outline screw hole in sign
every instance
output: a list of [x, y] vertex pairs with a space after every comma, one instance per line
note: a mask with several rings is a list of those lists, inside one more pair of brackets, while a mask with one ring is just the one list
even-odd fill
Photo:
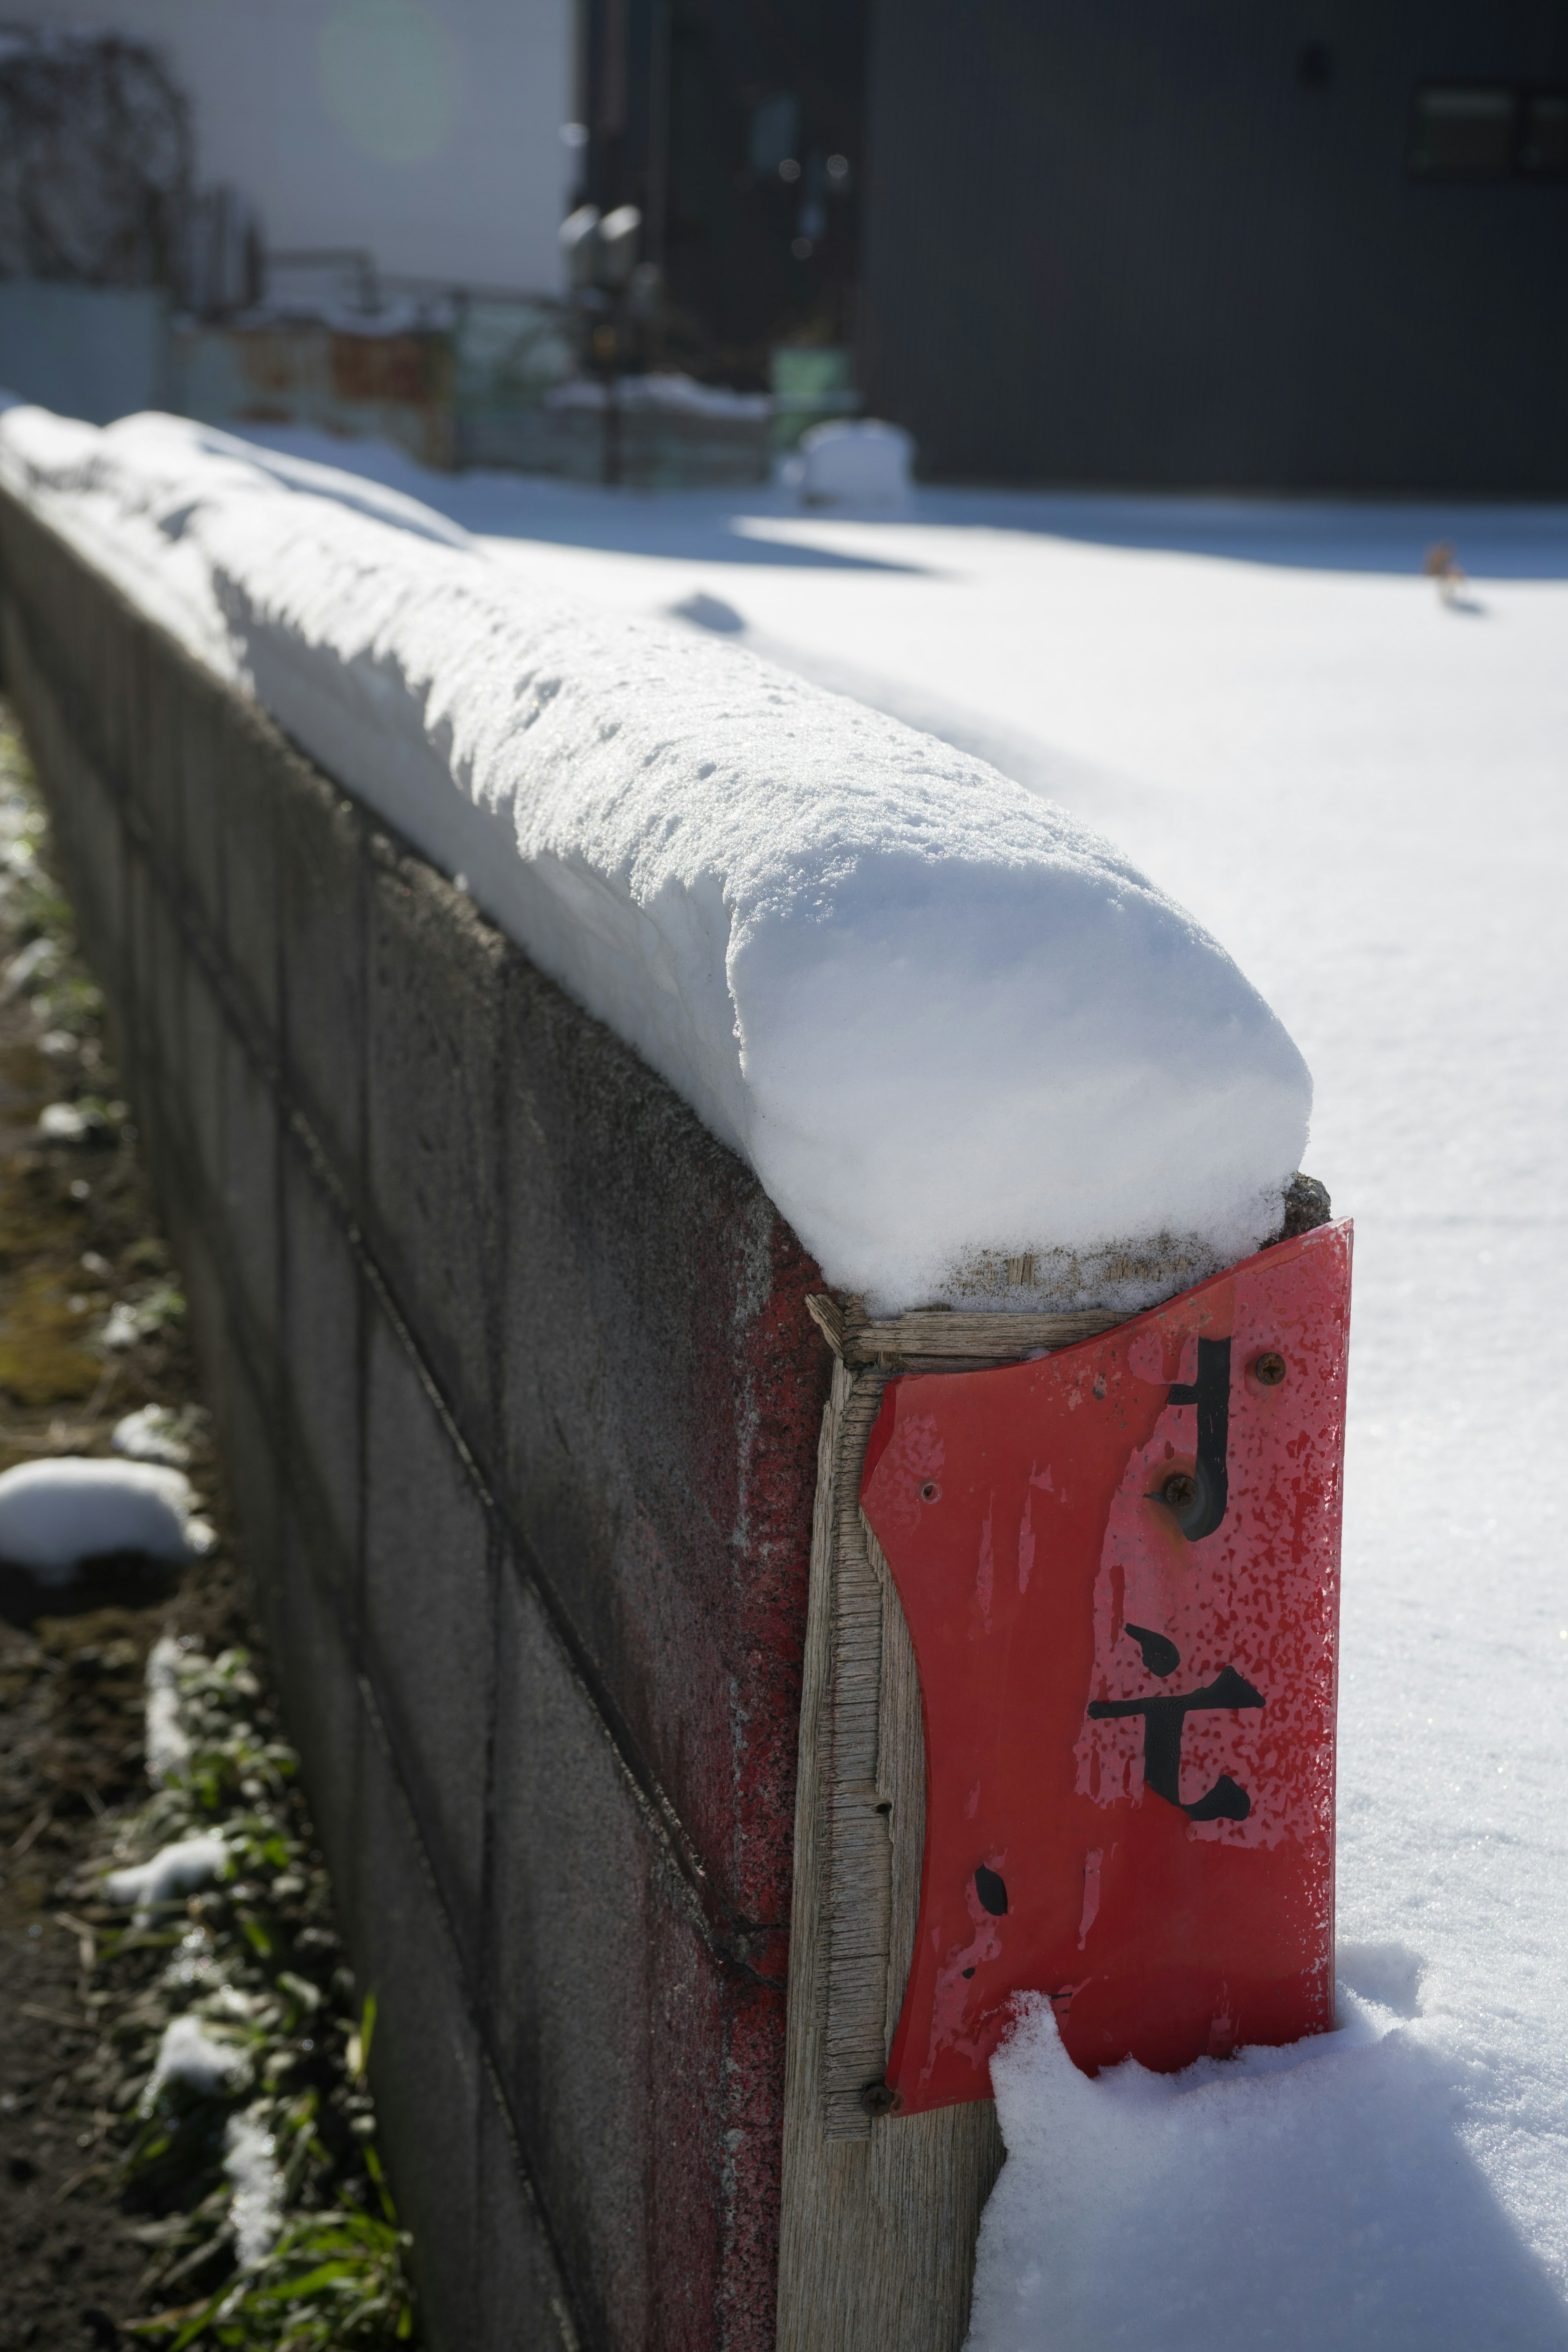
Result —
[[974, 1873], [976, 1893], [983, 1906], [991, 1916], [1005, 1916], [1008, 1907], [1007, 1892], [1004, 1879], [986, 1865], [981, 1864]]
[[941, 1491], [940, 1486], [934, 1482], [928, 1482], [920, 1488], [920, 1495], [921, 1501], [931, 1505], [940, 1498]]

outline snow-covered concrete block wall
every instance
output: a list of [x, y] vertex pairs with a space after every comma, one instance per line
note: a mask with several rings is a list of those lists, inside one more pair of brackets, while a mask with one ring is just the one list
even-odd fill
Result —
[[360, 1978], [380, 1999], [374, 2063], [398, 2195], [414, 2232], [433, 2347], [762, 2347], [773, 2343], [784, 1985], [800, 1650], [825, 1359], [802, 1303], [820, 1276], [750, 1171], [643, 1062], [532, 966], [476, 908], [18, 503], [0, 496], [5, 671], [41, 764], [88, 949], [108, 989], [222, 1429], [245, 1541]]

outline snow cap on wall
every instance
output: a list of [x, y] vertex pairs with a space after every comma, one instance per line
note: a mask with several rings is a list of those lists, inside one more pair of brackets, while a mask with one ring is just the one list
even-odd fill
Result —
[[1223, 949], [1106, 840], [977, 760], [712, 638], [541, 593], [417, 504], [167, 417], [132, 418], [100, 432], [15, 406], [0, 416], [0, 476], [221, 674], [246, 687], [324, 768], [452, 875], [537, 963], [638, 1051], [750, 1164], [834, 1285], [864, 1294], [877, 1313], [921, 1303], [1142, 1306], [1168, 1289], [1173, 1245], [1196, 1277], [1271, 1238], [1306, 1137], [1310, 1080], [1295, 1045]]

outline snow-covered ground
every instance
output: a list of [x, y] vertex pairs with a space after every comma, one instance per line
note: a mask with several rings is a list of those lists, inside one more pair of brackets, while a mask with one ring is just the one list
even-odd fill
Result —
[[[1155, 2340], [1168, 2352], [1237, 2347], [1562, 2350], [1568, 2332], [1568, 1588], [1563, 1541], [1568, 1366], [1568, 512], [921, 493], [900, 519], [803, 517], [782, 495], [645, 499], [543, 484], [400, 478], [539, 580], [642, 613], [676, 610], [980, 751], [1108, 832], [1228, 946], [1301, 1045], [1316, 1079], [1310, 1168], [1358, 1222], [1342, 1650], [1340, 1928], [1348, 2030], [1290, 2065], [1205, 2069], [1171, 2089], [1063, 2080], [1047, 2046], [1019, 2050], [1005, 2109], [1016, 2153], [981, 2251], [974, 2352], [1083, 2352]], [[1451, 537], [1473, 585], [1456, 609], [1419, 572], [1427, 546]]]
[[[803, 516], [783, 494], [646, 498], [474, 477], [446, 483], [378, 452], [289, 438], [296, 453], [358, 464], [437, 506], [537, 583], [735, 639], [976, 751], [1108, 833], [1229, 948], [1303, 1049], [1317, 1087], [1309, 1168], [1358, 1221], [1342, 1647], [1340, 1919], [1346, 2031], [1308, 2053], [1197, 2071], [1173, 2085], [1063, 2076], [1047, 2035], [1025, 2035], [1000, 2087], [1013, 2158], [991, 2210], [978, 2269], [974, 2352], [1086, 2352], [1156, 2339], [1166, 2352], [1546, 2348], [1568, 2345], [1568, 1592], [1563, 1559], [1567, 1063], [1559, 1036], [1568, 991], [1568, 513], [922, 493], [897, 518]], [[1436, 539], [1453, 538], [1473, 587], [1446, 606], [1419, 565]]]

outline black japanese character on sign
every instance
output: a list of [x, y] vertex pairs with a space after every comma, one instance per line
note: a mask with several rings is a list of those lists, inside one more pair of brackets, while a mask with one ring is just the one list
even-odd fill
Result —
[[1225, 1517], [1228, 1497], [1227, 1455], [1231, 1339], [1215, 1340], [1200, 1337], [1196, 1343], [1197, 1357], [1196, 1376], [1193, 1382], [1174, 1382], [1169, 1387], [1168, 1404], [1196, 1406], [1196, 1460], [1192, 1499], [1175, 1507], [1178, 1523], [1188, 1540], [1196, 1541], [1216, 1530]]
[[[1196, 1822], [1220, 1819], [1245, 1821], [1251, 1811], [1251, 1797], [1227, 1774], [1222, 1773], [1211, 1790], [1194, 1804], [1184, 1804], [1180, 1792], [1182, 1740], [1187, 1714], [1197, 1711], [1263, 1707], [1266, 1699], [1228, 1664], [1212, 1682], [1188, 1694], [1154, 1695], [1138, 1699], [1092, 1701], [1086, 1709], [1090, 1719], [1144, 1718], [1144, 1779], [1147, 1787]], [[1180, 1654], [1165, 1635], [1129, 1623], [1124, 1630], [1138, 1643], [1146, 1669], [1163, 1677], [1181, 1664]]]

